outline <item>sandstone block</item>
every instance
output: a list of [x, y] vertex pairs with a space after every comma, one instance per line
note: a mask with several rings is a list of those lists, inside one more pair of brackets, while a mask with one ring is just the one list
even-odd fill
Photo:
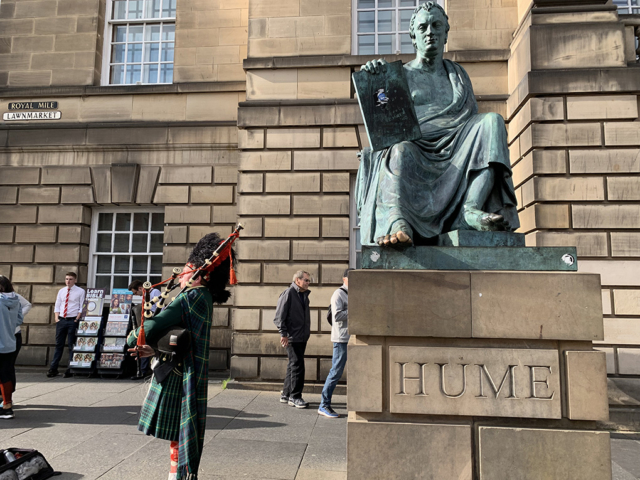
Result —
[[267, 129], [266, 144], [268, 148], [320, 148], [320, 129], [316, 128], [299, 128], [297, 129]]
[[91, 231], [90, 227], [82, 225], [84, 226], [60, 226], [58, 229], [58, 242], [63, 243], [78, 243], [88, 245], [90, 242], [90, 237]]
[[94, 15], [97, 13], [98, 5], [94, 0], [59, 0], [57, 15]]
[[45, 347], [30, 346], [24, 345], [21, 349], [16, 362], [17, 365], [38, 366], [43, 366], [47, 364], [47, 348]]
[[231, 348], [232, 336], [233, 332], [229, 329], [212, 329], [210, 339], [210, 348], [218, 348], [229, 349]]
[[[355, 270], [350, 274], [349, 305], [350, 309], [349, 328], [351, 334], [362, 335], [406, 336], [425, 336], [467, 338], [471, 338], [471, 304], [470, 300], [471, 284], [469, 274], [460, 272], [441, 272], [423, 271], [410, 273], [394, 271]], [[423, 292], [430, 292], [427, 297]], [[387, 287], [393, 285], [393, 290]], [[396, 294], [403, 291], [403, 295]], [[402, 322], [395, 321], [402, 318]]]
[[330, 36], [345, 36], [351, 34], [351, 17], [348, 13], [343, 15], [325, 15], [325, 29], [324, 34]]
[[226, 206], [218, 205], [213, 207], [213, 219], [216, 224], [223, 223], [236, 223], [237, 215], [237, 206]]
[[91, 175], [89, 167], [43, 167], [42, 172], [42, 184], [91, 184]]
[[349, 237], [349, 219], [345, 217], [346, 218], [340, 218], [322, 217], [322, 237]]
[[256, 378], [258, 375], [258, 357], [240, 357], [235, 355], [231, 357], [231, 369], [230, 374], [231, 378], [235, 379]]
[[228, 370], [228, 350], [210, 350], [209, 359], [209, 370]]
[[[349, 472], [349, 480], [408, 478], [416, 476], [416, 467], [423, 478], [472, 480], [472, 464], [471, 427], [467, 425], [450, 425], [379, 422], [358, 422], [350, 419], [348, 423], [347, 436], [347, 464]], [[396, 439], [392, 444], [383, 441], [390, 438]]]
[[349, 260], [349, 240], [294, 240], [292, 247], [292, 256], [293, 260]]
[[2, 167], [0, 170], [0, 185], [38, 185], [40, 178], [40, 168], [36, 167]]
[[[607, 245], [607, 236], [605, 232], [582, 233], [546, 232], [536, 232], [527, 236], [527, 246], [576, 246], [578, 255], [590, 257], [608, 256]], [[532, 241], [529, 237], [533, 237]]]
[[10, 261], [13, 263], [31, 263], [33, 260], [34, 245], [0, 245], [0, 258], [7, 259], [4, 261]]
[[565, 354], [567, 382], [567, 400], [568, 418], [572, 420], [592, 420], [605, 421], [609, 420], [607, 389], [606, 356], [603, 352], [589, 351], [567, 351]]
[[240, 220], [244, 226], [243, 235], [245, 237], [263, 237], [263, 219], [260, 217], [244, 217]]
[[290, 245], [288, 240], [242, 240], [237, 247], [239, 257], [245, 260], [289, 260], [289, 247]]
[[[602, 323], [602, 304], [599, 279], [597, 275], [552, 273], [525, 273], [471, 272], [471, 303], [474, 338], [509, 338], [567, 340], [583, 340], [587, 341], [602, 340], [603, 336]], [[516, 317], [512, 312], [520, 312]]]
[[211, 223], [211, 207], [207, 206], [167, 206], [165, 209], [165, 223], [207, 224]]
[[604, 95], [600, 96], [585, 96], [567, 97], [567, 116], [568, 120], [598, 119], [636, 119], [638, 116], [638, 98], [634, 95]]
[[229, 185], [218, 185], [214, 186], [194, 186], [190, 187], [191, 191], [191, 203], [208, 203], [212, 204], [227, 203], [233, 203], [234, 197], [233, 186]]
[[22, 187], [20, 190], [19, 202], [22, 204], [34, 204], [59, 203], [60, 199], [60, 187]]
[[274, 218], [265, 218], [265, 236], [268, 237], [319, 237], [319, 217], [306, 218], [304, 217], [296, 218], [276, 217]]
[[11, 208], [5, 209], [6, 211], [0, 217], [0, 224], [36, 223], [37, 207], [35, 206], [12, 206]]
[[187, 243], [187, 236], [188, 226], [164, 226], [164, 243], [168, 243], [172, 244], [175, 243], [182, 244]]
[[290, 197], [287, 195], [240, 195], [238, 198], [238, 215], [286, 215], [290, 214]]
[[322, 173], [323, 181], [323, 192], [349, 192], [350, 188], [350, 174], [346, 172], [342, 173]]
[[76, 245], [37, 245], [36, 248], [35, 261], [39, 263], [59, 262], [72, 263], [88, 263], [88, 249], [86, 246]]
[[265, 100], [288, 99], [292, 100], [297, 98], [297, 85], [298, 69], [285, 69], [281, 70], [256, 70], [247, 72], [247, 100]]
[[[611, 480], [610, 445], [608, 432], [492, 427], [479, 427], [479, 480], [504, 480], [513, 478], [512, 472], [518, 472], [521, 480], [537, 480], [543, 478], [583, 479], [596, 480]], [[532, 458], [544, 458], [544, 462], [531, 461]]]
[[87, 266], [82, 266], [65, 264], [55, 265], [53, 283], [60, 284], [64, 284], [67, 272], [76, 272], [78, 279], [78, 284], [82, 285], [87, 283], [87, 276], [88, 270]]
[[[331, 264], [327, 263], [323, 263], [321, 266], [322, 278], [322, 284], [334, 284], [338, 285], [343, 283], [343, 275], [344, 271], [348, 268], [348, 264], [344, 263]], [[322, 316], [321, 319], [322, 322]]]
[[[298, 70], [297, 81], [297, 99], [325, 99], [350, 98], [351, 90], [351, 72], [349, 68], [307, 68]], [[357, 140], [355, 136], [355, 131], [353, 127], [345, 129], [329, 129], [329, 136], [324, 136], [328, 141], [323, 147], [357, 147]], [[337, 41], [336, 45], [340, 45], [344, 36], [332, 37]], [[303, 37], [309, 37], [310, 32], [306, 31]], [[304, 41], [300, 39], [299, 46], [304, 45]]]
[[80, 223], [89, 225], [91, 220], [91, 210], [88, 208], [81, 205], [73, 206], [40, 206], [38, 219], [40, 223], [46, 224], [57, 223]]
[[592, 173], [635, 173], [640, 172], [640, 150], [636, 149], [617, 149], [613, 150], [603, 149], [595, 149], [591, 150], [569, 150], [570, 168], [571, 174]]
[[17, 36], [13, 38], [12, 47], [12, 53], [22, 53], [45, 52], [53, 51], [54, 39], [53, 35], [40, 35], [36, 36], [29, 36], [21, 37]]
[[533, 121], [564, 120], [564, 102], [562, 97], [541, 97], [530, 99], [514, 117], [509, 123], [509, 141], [512, 141], [526, 127]]
[[[332, 359], [319, 358], [319, 382], [325, 382], [328, 376], [332, 366]], [[341, 377], [338, 382], [346, 382], [348, 378], [347, 372], [347, 368], [345, 368]]]
[[[92, 167], [93, 181], [93, 186], [95, 194], [95, 201], [99, 204], [111, 204], [111, 166], [99, 166], [97, 167]], [[155, 185], [157, 178], [159, 167], [150, 167], [156, 170], [156, 174], [153, 179], [149, 178], [147, 174], [149, 170], [148, 166], [141, 169], [141, 181], [144, 181], [140, 185], [137, 196], [137, 203], [151, 203], [153, 193], [155, 189]]]
[[233, 330], [260, 330], [260, 309], [232, 309], [233, 323]]
[[14, 226], [0, 226], [0, 243], [13, 243], [14, 239], [14, 230], [15, 230]]
[[633, 260], [580, 260], [580, 270], [583, 272], [596, 273], [601, 275], [601, 281], [603, 286], [611, 285], [622, 286], [640, 286], [640, 281], [632, 271], [640, 267], [640, 262]]
[[[531, 130], [531, 147], [551, 147], [574, 146], [601, 146], [601, 132], [599, 124], [591, 123], [573, 123], [571, 124], [533, 124], [529, 127]], [[524, 153], [530, 148], [521, 144], [522, 153]]]
[[538, 201], [599, 201], [604, 200], [604, 182], [602, 178], [598, 177], [574, 177], [570, 178], [550, 177], [535, 177], [523, 185], [523, 205], [526, 206]]
[[241, 152], [239, 162], [239, 170], [243, 171], [290, 170], [292, 165], [291, 156], [291, 152], [283, 152]]
[[14, 283], [15, 281], [11, 275], [12, 269], [11, 265], [1, 265], [0, 263], [0, 274], [5, 275], [3, 276], [11, 277], [13, 281]]
[[640, 349], [620, 348], [618, 350], [618, 359], [619, 373], [623, 375], [640, 375]]
[[185, 260], [189, 255], [192, 249], [187, 246], [182, 245], [178, 246], [177, 245], [167, 246], [165, 245], [163, 248], [163, 263], [174, 264], [184, 264]]
[[[277, 333], [243, 333], [237, 332], [234, 336], [234, 340], [232, 350], [233, 354], [262, 355], [273, 355], [277, 356], [282, 355], [282, 348], [280, 344], [280, 335]], [[308, 342], [305, 354], [310, 357], [317, 356], [332, 356], [332, 345], [328, 335], [318, 334], [312, 334]]]
[[[264, 380], [282, 380], [285, 378], [286, 370], [288, 362], [288, 358], [284, 357], [265, 357], [261, 359], [260, 374], [260, 378]], [[313, 358], [304, 358], [305, 368], [305, 380], [313, 381], [317, 380], [317, 359]]]
[[[276, 307], [278, 298], [286, 286], [291, 285], [292, 277], [296, 270], [293, 269], [289, 271], [288, 279], [283, 282], [285, 285], [246, 286], [242, 285], [237, 286], [234, 293], [235, 303], [235, 307]], [[310, 296], [310, 304], [311, 308], [326, 308], [330, 301], [332, 295], [335, 290], [334, 286], [326, 287], [312, 286], [313, 295]], [[265, 280], [267, 276], [267, 267], [265, 264]], [[306, 352], [310, 355], [314, 355], [313, 354]], [[331, 355], [330, 350], [328, 355]]]
[[389, 408], [392, 413], [438, 415], [490, 416], [524, 418], [561, 418], [562, 414], [558, 350], [528, 349], [423, 347], [389, 346]]
[[294, 170], [298, 171], [303, 170], [330, 170], [357, 171], [359, 164], [356, 150], [347, 150], [345, 151], [301, 151], [295, 153]]
[[[52, 307], [49, 305], [34, 305], [27, 315], [24, 319], [25, 324], [49, 324], [50, 322], [54, 323], [54, 318], [51, 313]], [[38, 344], [38, 339], [31, 336], [31, 334], [35, 334], [38, 338], [38, 331], [34, 332], [30, 326], [29, 331], [29, 339], [28, 343], [33, 344]], [[41, 341], [41, 343], [55, 343], [55, 326], [54, 329], [54, 339], [51, 341]]]
[[605, 128], [604, 132], [605, 136], [605, 145], [610, 146], [637, 146], [640, 142], [640, 123], [636, 122], [605, 122]]
[[633, 256], [640, 256], [640, 234], [633, 232], [610, 232], [611, 240], [611, 244], [612, 256], [616, 257]]
[[267, 173], [265, 176], [265, 192], [320, 192], [320, 173]]
[[210, 166], [187, 166], [171, 167], [163, 166], [160, 176], [159, 183], [180, 184], [208, 184], [212, 183], [212, 170]]
[[229, 309], [225, 307], [214, 307], [213, 311], [212, 320], [212, 326], [229, 327]]
[[124, 203], [134, 203], [135, 195], [136, 180], [138, 177], [139, 166], [133, 162], [129, 164], [122, 164], [112, 165], [111, 170], [111, 176], [112, 180], [111, 189], [111, 195], [113, 203], [121, 204]]
[[603, 318], [604, 328], [604, 344], [627, 345], [638, 345], [640, 342], [640, 320], [633, 318], [629, 318], [618, 317], [614, 318]]
[[619, 201], [640, 200], [640, 193], [637, 188], [640, 187], [640, 179], [636, 177], [607, 177], [607, 189], [608, 199], [611, 201]]
[[612, 309], [611, 290], [609, 289], [603, 289], [602, 292], [603, 314], [606, 315], [611, 315], [612, 313]]
[[297, 16], [300, 14], [300, 0], [249, 0], [249, 18], [259, 18]]
[[64, 285], [34, 285], [32, 291], [32, 296], [31, 301], [34, 303], [40, 303], [55, 304], [56, 299], [58, 293], [61, 288], [65, 288]]
[[536, 229], [544, 229], [569, 228], [570, 223], [569, 212], [569, 205], [565, 204], [537, 204], [524, 209], [524, 210], [518, 213], [521, 225], [517, 231], [521, 233], [526, 233]]
[[66, 187], [62, 187], [61, 203], [66, 204], [79, 203], [82, 204], [94, 204], [94, 199], [93, 188], [90, 186], [70, 186]]
[[0, 187], [0, 204], [16, 204], [18, 197], [18, 187], [6, 186], [8, 187]]
[[593, 350], [599, 351], [605, 353], [606, 361], [607, 375], [612, 374], [612, 375], [616, 373], [616, 370], [614, 354], [614, 348], [598, 348]]
[[293, 215], [349, 215], [349, 197], [346, 195], [293, 195]]
[[238, 176], [238, 193], [262, 193], [263, 189], [263, 174], [259, 173], [251, 174], [243, 173]]
[[190, 226], [189, 229], [188, 239], [188, 243], [196, 243], [203, 237], [207, 234], [212, 232], [216, 232], [223, 236], [227, 231], [227, 227], [223, 227], [218, 225], [203, 225], [201, 226]]
[[[48, 18], [40, 18], [35, 20], [34, 34], [38, 35], [57, 34], [65, 34], [74, 33], [76, 30], [77, 19], [73, 17], [60, 17]], [[73, 62], [72, 64], [68, 66], [73, 66]], [[54, 65], [50, 65], [50, 67]]]
[[238, 180], [238, 168], [236, 165], [228, 166], [216, 166], [214, 169], [214, 183], [219, 184], [236, 184]]
[[53, 266], [35, 265], [30, 266], [14, 266], [12, 273], [12, 282], [19, 283], [53, 283]]
[[189, 202], [189, 186], [161, 186], [163, 185], [157, 187], [153, 202], [157, 204], [172, 204], [174, 203], [185, 204]]
[[[262, 309], [262, 318], [261, 325], [263, 331], [276, 331], [278, 330], [274, 323], [276, 309]], [[311, 322], [312, 326], [311, 331], [313, 331], [313, 312], [310, 314], [312, 315]]]
[[311, 264], [297, 263], [293, 264], [287, 263], [264, 263], [264, 283], [277, 283], [288, 284], [292, 283], [294, 273], [300, 270], [309, 272], [311, 278], [312, 284], [317, 282], [319, 279], [319, 271], [318, 264]]
[[613, 289], [614, 305], [616, 315], [640, 315], [640, 290], [633, 290]]
[[260, 283], [261, 279], [261, 263], [253, 263], [241, 262], [238, 266], [237, 272], [238, 278], [240, 278], [243, 283]]
[[352, 127], [338, 127], [334, 128], [326, 127], [323, 130], [323, 148], [347, 148], [352, 147], [356, 148], [359, 147], [358, 140], [356, 133], [356, 128]]
[[299, 55], [316, 55], [349, 54], [351, 50], [351, 36], [318, 36], [316, 37], [300, 37], [296, 38], [296, 45]]
[[519, 186], [534, 175], [543, 174], [555, 174], [566, 173], [566, 153], [562, 150], [533, 150], [512, 168], [514, 185]]
[[601, 205], [572, 205], [573, 228], [619, 229], [640, 228], [640, 205], [628, 205], [605, 204]]

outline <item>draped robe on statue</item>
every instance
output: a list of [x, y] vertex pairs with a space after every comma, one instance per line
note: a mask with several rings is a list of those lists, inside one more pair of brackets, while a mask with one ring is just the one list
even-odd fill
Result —
[[[514, 231], [519, 225], [504, 122], [501, 116], [493, 113], [479, 114], [471, 82], [467, 74], [461, 66], [449, 60], [444, 60], [444, 65], [453, 89], [453, 99], [450, 105], [435, 113], [431, 112], [422, 118], [418, 110], [422, 139], [415, 141], [406, 141], [374, 153], [368, 148], [363, 150], [357, 179], [356, 194], [358, 211], [361, 218], [360, 229], [362, 245], [376, 245], [379, 237], [395, 233], [394, 222], [404, 219], [421, 237], [428, 238], [460, 228], [468, 228], [463, 222], [461, 212], [472, 173], [493, 167], [495, 172], [494, 186], [481, 210], [502, 215]], [[417, 89], [408, 75], [409, 87], [412, 92]]]

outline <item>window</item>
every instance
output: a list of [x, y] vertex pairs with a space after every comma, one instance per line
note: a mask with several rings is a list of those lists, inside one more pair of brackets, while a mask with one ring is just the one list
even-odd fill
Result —
[[92, 226], [91, 251], [89, 284], [97, 288], [105, 288], [108, 296], [113, 288], [127, 288], [132, 280], [137, 279], [144, 281], [148, 280], [155, 284], [162, 280], [164, 214], [161, 209], [111, 209], [94, 211]]
[[409, 33], [410, 20], [415, 9], [422, 0], [354, 0], [353, 15], [354, 42], [353, 49], [355, 54], [362, 55], [385, 54], [414, 54], [414, 48]]
[[361, 252], [360, 223], [360, 219], [357, 213], [355, 192], [356, 180], [356, 176], [352, 175], [350, 179], [350, 213], [349, 224], [350, 230], [349, 243], [350, 247], [349, 258], [349, 268], [361, 268], [361, 258], [362, 254]]
[[175, 36], [176, 0], [110, 0], [107, 4], [107, 22], [105, 35], [106, 43], [103, 67], [103, 84], [107, 85], [156, 84], [173, 83], [173, 68]]
[[614, 4], [618, 7], [618, 14], [640, 14], [640, 0], [614, 0]]

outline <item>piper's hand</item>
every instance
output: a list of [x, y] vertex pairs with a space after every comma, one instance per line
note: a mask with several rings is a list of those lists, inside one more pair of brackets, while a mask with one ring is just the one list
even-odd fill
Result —
[[154, 350], [151, 346], [147, 345], [142, 345], [144, 346], [139, 346], [132, 348], [128, 350], [133, 357], [137, 357], [139, 355], [141, 358], [154, 356], [155, 355], [155, 351]]
[[289, 343], [288, 337], [281, 337], [281, 343], [282, 347], [286, 347], [290, 344]]
[[361, 71], [365, 71], [369, 73], [374, 74], [380, 73], [381, 69], [381, 66], [386, 65], [388, 62], [384, 59], [380, 58], [382, 59], [373, 60], [368, 62], [364, 65], [361, 66]]

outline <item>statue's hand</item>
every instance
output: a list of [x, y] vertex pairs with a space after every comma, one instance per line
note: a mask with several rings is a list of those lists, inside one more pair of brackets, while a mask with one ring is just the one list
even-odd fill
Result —
[[365, 71], [369, 73], [374, 74], [380, 73], [381, 69], [380, 67], [387, 64], [388, 62], [384, 59], [380, 58], [382, 59], [373, 60], [368, 62], [364, 65], [361, 66], [361, 71]]

